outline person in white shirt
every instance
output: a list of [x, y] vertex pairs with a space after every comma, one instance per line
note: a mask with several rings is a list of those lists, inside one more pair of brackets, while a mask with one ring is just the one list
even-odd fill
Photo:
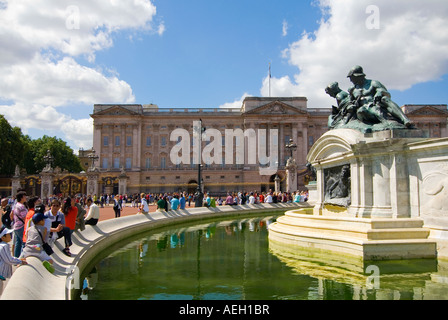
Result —
[[249, 204], [255, 204], [255, 198], [252, 192], [250, 194], [249, 200]]
[[266, 196], [265, 201], [265, 203], [273, 203], [273, 198], [271, 193], [270, 193]]
[[88, 225], [92, 225], [92, 226], [96, 225], [100, 217], [99, 207], [95, 204], [91, 198], [88, 198], [86, 202], [88, 209], [88, 213], [86, 217], [85, 218], [85, 224]]
[[143, 193], [141, 193], [141, 204], [139, 210], [140, 208], [141, 213], [146, 214], [149, 212], [149, 207], [146, 199], [146, 195]]

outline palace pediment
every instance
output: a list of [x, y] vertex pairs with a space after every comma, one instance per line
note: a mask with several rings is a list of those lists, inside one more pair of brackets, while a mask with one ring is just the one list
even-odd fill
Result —
[[142, 109], [141, 105], [95, 105], [94, 108], [94, 115], [109, 116], [118, 116], [137, 115], [141, 115], [142, 113]]
[[414, 110], [406, 114], [409, 115], [417, 116], [419, 115], [426, 116], [430, 115], [431, 116], [446, 116], [448, 115], [448, 111], [439, 109], [431, 106], [422, 106], [421, 108]]
[[249, 115], [304, 115], [308, 113], [296, 107], [291, 106], [283, 102], [279, 101], [274, 101], [269, 103], [255, 108], [249, 111], [244, 112], [244, 114]]

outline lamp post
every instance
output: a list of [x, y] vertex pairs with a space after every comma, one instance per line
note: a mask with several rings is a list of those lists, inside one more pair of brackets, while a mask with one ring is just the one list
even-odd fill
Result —
[[289, 150], [290, 152], [290, 158], [293, 158], [293, 152], [296, 151], [297, 147], [297, 145], [292, 141], [294, 140], [290, 139], [288, 144], [286, 144], [285, 148]]
[[286, 163], [286, 191], [289, 192], [293, 192], [297, 190], [297, 176], [296, 178], [297, 166], [295, 160], [293, 156], [294, 151], [297, 149], [297, 145], [294, 143], [292, 139], [290, 139], [288, 144], [284, 147], [290, 151], [290, 156]]
[[206, 129], [202, 127], [202, 121], [203, 120], [199, 119], [199, 139], [198, 145], [199, 158], [198, 169], [198, 185], [196, 195], [195, 203], [195, 207], [202, 207], [203, 205], [203, 201], [204, 195], [202, 189], [202, 178], [201, 174], [202, 158], [202, 134], [205, 130]]

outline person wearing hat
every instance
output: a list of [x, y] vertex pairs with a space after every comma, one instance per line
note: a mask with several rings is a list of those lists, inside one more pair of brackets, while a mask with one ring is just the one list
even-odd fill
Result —
[[12, 256], [11, 251], [9, 244], [12, 238], [13, 229], [9, 229], [4, 226], [0, 227], [0, 278], [2, 281], [0, 281], [0, 294], [2, 293], [3, 289], [3, 281], [11, 277], [12, 275], [12, 265], [23, 265], [27, 264], [25, 259], [20, 259]]
[[43, 264], [50, 272], [54, 272], [54, 268], [52, 267], [53, 261], [48, 254], [44, 251], [43, 245], [48, 239], [47, 229], [45, 226], [45, 221], [48, 217], [44, 214], [45, 208], [41, 209], [41, 208], [36, 207], [36, 213], [32, 216], [33, 225], [27, 231], [27, 240], [25, 246], [23, 250], [23, 257], [27, 257], [32, 256], [39, 258], [43, 263]]

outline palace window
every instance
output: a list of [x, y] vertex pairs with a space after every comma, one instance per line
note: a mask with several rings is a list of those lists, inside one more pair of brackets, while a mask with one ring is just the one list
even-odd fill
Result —
[[120, 158], [114, 158], [114, 169], [119, 169], [120, 167]]

